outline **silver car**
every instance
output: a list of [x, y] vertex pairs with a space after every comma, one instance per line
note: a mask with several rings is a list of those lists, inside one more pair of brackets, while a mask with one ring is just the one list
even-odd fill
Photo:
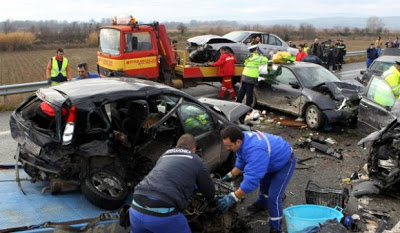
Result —
[[205, 35], [193, 37], [188, 39], [188, 47], [187, 49], [190, 54], [189, 57], [192, 62], [197, 62], [214, 61], [220, 56], [218, 51], [220, 47], [225, 46], [229, 47], [234, 53], [237, 59], [237, 63], [243, 63], [245, 58], [250, 54], [248, 48], [253, 37], [259, 36], [261, 40], [261, 44], [259, 46], [259, 51], [266, 56], [272, 51], [276, 52], [279, 51], [288, 51], [294, 56], [298, 53], [298, 49], [291, 47], [280, 38], [273, 34], [263, 32], [251, 31], [233, 31], [222, 36], [212, 35]]

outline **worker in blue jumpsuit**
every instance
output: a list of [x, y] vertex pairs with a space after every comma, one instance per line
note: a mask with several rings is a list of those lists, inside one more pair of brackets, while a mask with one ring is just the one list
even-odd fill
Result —
[[269, 209], [270, 218], [269, 222], [270, 228], [270, 233], [281, 232], [282, 218], [282, 197], [295, 169], [296, 159], [291, 146], [282, 137], [257, 131], [242, 131], [236, 126], [228, 126], [221, 131], [221, 135], [224, 143], [227, 149], [236, 152], [236, 160], [235, 167], [225, 176], [221, 179], [228, 181], [243, 172], [243, 180], [237, 190], [225, 196], [217, 201], [217, 206], [222, 212], [226, 211], [246, 195], [256, 189], [260, 185], [260, 194], [255, 203], [248, 207], [248, 211], [260, 211]]
[[143, 233], [147, 232], [160, 233], [191, 233], [188, 222], [182, 212], [186, 208], [196, 187], [202, 193], [204, 198], [209, 202], [214, 202], [215, 188], [209, 172], [199, 156], [195, 154], [196, 148], [196, 140], [191, 134], [184, 134], [179, 139], [175, 148], [166, 151], [158, 160], [156, 165], [151, 171], [134, 189], [132, 205], [129, 210], [131, 233]]

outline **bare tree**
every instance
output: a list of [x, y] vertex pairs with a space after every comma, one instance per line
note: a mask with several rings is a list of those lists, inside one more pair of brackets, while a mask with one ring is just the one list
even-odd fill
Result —
[[311, 24], [306, 24], [304, 23], [300, 25], [298, 31], [301, 38], [302, 39], [311, 39], [315, 38], [316, 34], [316, 30], [315, 27]]
[[378, 35], [382, 33], [384, 29], [385, 24], [384, 23], [382, 18], [376, 16], [372, 16], [367, 19], [366, 28], [371, 34]]
[[185, 24], [181, 23], [179, 25], [178, 23], [177, 29], [180, 33], [182, 36], [187, 30], [187, 26], [186, 28]]
[[7, 34], [13, 31], [13, 29], [12, 24], [10, 19], [7, 19], [7, 20], [3, 22], [3, 30], [5, 34]]

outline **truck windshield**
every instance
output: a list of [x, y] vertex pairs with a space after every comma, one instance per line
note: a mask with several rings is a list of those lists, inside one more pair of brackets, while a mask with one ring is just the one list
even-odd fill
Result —
[[101, 29], [100, 34], [99, 44], [100, 48], [99, 49], [101, 53], [103, 53], [113, 55], [119, 55], [120, 53], [120, 31], [115, 29], [114, 29], [104, 28], [106, 29]]

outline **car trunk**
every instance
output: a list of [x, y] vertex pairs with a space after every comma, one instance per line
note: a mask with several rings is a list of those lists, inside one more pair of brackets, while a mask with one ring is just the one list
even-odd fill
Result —
[[64, 126], [63, 118], [68, 114], [68, 110], [65, 107], [61, 108], [66, 99], [62, 94], [52, 89], [41, 89], [29, 98], [16, 109], [13, 113], [10, 120], [11, 135], [20, 145], [33, 150], [28, 151], [36, 155], [39, 149], [39, 148], [49, 144], [49, 143], [60, 144], [62, 140], [63, 124]]

